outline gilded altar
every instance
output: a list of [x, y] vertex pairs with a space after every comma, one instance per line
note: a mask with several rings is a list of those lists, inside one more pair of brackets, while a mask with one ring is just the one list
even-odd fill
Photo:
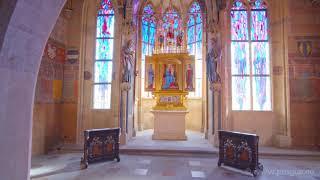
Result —
[[187, 94], [195, 90], [195, 65], [194, 56], [188, 55], [188, 53], [183, 52], [179, 53], [164, 53], [154, 54], [151, 56], [146, 56], [145, 71], [145, 91], [152, 92], [153, 96], [156, 100], [156, 104], [153, 108], [153, 110], [164, 110], [185, 111], [187, 110], [186, 103], [185, 104]]

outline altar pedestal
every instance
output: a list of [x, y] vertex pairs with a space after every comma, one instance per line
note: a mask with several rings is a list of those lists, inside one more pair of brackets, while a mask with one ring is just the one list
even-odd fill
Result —
[[185, 117], [188, 112], [189, 111], [176, 111], [156, 110], [150, 110], [152, 111], [150, 112], [154, 114], [154, 134], [152, 135], [152, 139], [157, 140], [187, 140], [187, 137], [185, 133], [186, 128], [185, 123]]

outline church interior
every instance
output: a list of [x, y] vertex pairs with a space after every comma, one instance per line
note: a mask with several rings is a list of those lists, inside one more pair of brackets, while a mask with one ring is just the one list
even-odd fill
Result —
[[[260, 179], [320, 179], [320, 50], [320, 0], [53, 0], [0, 0], [0, 144], [0, 169], [1, 179], [7, 180], [76, 179], [248, 179], [251, 175], [220, 165], [221, 146], [226, 147], [230, 142], [222, 143], [222, 131], [241, 134], [242, 141], [245, 135], [257, 137], [256, 147], [247, 152], [255, 152], [264, 166]], [[117, 138], [111, 142], [120, 145], [104, 148], [118, 151], [117, 160], [90, 164], [90, 153], [98, 153], [90, 144], [91, 133], [99, 130], [117, 130]], [[82, 168], [87, 154], [89, 158], [89, 166]]]

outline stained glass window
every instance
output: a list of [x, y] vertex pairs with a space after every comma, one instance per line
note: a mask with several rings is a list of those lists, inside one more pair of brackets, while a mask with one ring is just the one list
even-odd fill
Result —
[[188, 16], [189, 16], [187, 26], [187, 43], [188, 51], [191, 55], [195, 55], [196, 61], [195, 65], [196, 71], [196, 83], [195, 92], [189, 93], [189, 97], [201, 97], [202, 93], [202, 65], [203, 67], [202, 60], [202, 49], [203, 43], [202, 45], [203, 27], [203, 22], [202, 18], [201, 8], [198, 2], [194, 1], [190, 6]]
[[114, 11], [112, 5], [111, 0], [101, 0], [100, 6], [98, 12], [96, 30], [96, 44], [95, 55], [94, 70], [93, 101], [93, 109], [110, 109], [111, 101], [111, 93], [112, 71], [112, 67], [114, 35]]
[[242, 0], [235, 0], [231, 12], [231, 62], [232, 84], [232, 110], [251, 110], [264, 111], [271, 110], [271, 94], [270, 71], [269, 44], [268, 33], [268, 16], [266, 3], [262, 0], [249, 1], [247, 8]]
[[141, 33], [142, 41], [141, 39], [142, 44], [141, 73], [141, 83], [142, 97], [151, 97], [151, 93], [147, 92], [144, 91], [144, 86], [145, 60], [145, 56], [147, 55], [151, 55], [154, 47], [155, 42], [156, 24], [155, 18], [154, 16], [154, 12], [153, 8], [151, 4], [149, 4], [144, 7], [143, 12], [141, 24]]

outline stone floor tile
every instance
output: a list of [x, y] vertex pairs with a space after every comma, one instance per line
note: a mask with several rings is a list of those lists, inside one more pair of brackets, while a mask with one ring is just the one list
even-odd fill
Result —
[[173, 170], [165, 170], [162, 172], [162, 176], [176, 176], [176, 172]]
[[206, 176], [204, 172], [202, 171], [191, 171], [192, 178], [206, 178]]
[[135, 169], [134, 171], [134, 175], [146, 176], [148, 172], [148, 169]]
[[200, 164], [200, 161], [189, 161], [189, 166], [200, 166], [201, 162]]

